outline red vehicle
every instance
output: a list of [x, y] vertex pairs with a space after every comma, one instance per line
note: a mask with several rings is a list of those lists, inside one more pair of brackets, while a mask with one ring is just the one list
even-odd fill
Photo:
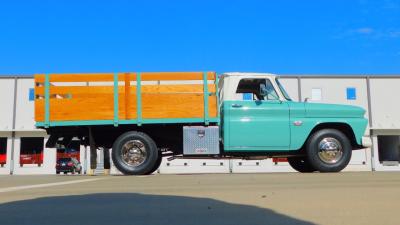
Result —
[[20, 157], [20, 164], [21, 168], [24, 164], [36, 164], [40, 167], [43, 162], [43, 152], [42, 152], [35, 154], [36, 153], [30, 154], [21, 154]]
[[78, 150], [71, 148], [67, 148], [65, 149], [57, 149], [57, 160], [61, 158], [76, 158], [79, 162], [80, 160], [80, 154], [79, 150]]
[[0, 156], [0, 163], [1, 167], [4, 167], [5, 163], [6, 165], [6, 160], [7, 156], [6, 153], [1, 153]]
[[6, 164], [7, 154], [7, 138], [0, 138], [0, 163], [1, 167], [5, 167], [3, 166]]
[[73, 174], [77, 173], [76, 172], [80, 174], [82, 170], [82, 167], [79, 161], [75, 158], [61, 158], [57, 160], [56, 167], [56, 174], [58, 174], [62, 172], [66, 175], [69, 171], [70, 172]]

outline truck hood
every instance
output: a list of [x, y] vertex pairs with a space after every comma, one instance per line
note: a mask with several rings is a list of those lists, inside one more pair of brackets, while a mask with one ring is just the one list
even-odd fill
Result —
[[347, 118], [364, 117], [364, 115], [366, 111], [362, 108], [357, 106], [347, 105], [332, 104], [312, 103], [305, 103], [305, 109], [306, 117], [317, 117], [322, 118], [320, 117], [341, 118]]

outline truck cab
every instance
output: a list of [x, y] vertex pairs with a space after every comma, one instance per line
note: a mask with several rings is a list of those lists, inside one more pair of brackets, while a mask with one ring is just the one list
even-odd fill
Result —
[[324, 172], [336, 172], [342, 170], [348, 163], [351, 157], [351, 150], [371, 146], [370, 139], [364, 135], [368, 121], [364, 118], [365, 110], [357, 106], [299, 102], [294, 102], [286, 92], [278, 77], [272, 74], [256, 73], [224, 73], [221, 78], [219, 84], [221, 108], [221, 116], [223, 149], [225, 153], [236, 154], [264, 154], [272, 156], [287, 155], [289, 162], [294, 169], [303, 172], [319, 171]]

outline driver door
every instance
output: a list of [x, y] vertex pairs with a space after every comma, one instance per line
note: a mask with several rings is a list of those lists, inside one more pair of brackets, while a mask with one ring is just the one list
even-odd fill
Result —
[[[225, 151], [242, 151], [287, 150], [290, 145], [289, 107], [286, 102], [280, 100], [274, 87], [269, 79], [254, 78], [256, 79], [243, 78], [239, 83], [236, 93], [241, 94], [246, 94], [246, 100], [241, 100], [227, 101], [224, 103], [225, 117], [224, 122], [227, 123], [225, 127]], [[249, 98], [250, 93], [252, 97]]]

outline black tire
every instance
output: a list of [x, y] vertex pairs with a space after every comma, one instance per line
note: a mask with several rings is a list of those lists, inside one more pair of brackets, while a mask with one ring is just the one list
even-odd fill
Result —
[[154, 166], [146, 175], [149, 175], [153, 173], [158, 169], [161, 164], [162, 160], [162, 156], [161, 152], [157, 153], [159, 154], [158, 158]]
[[309, 162], [307, 158], [308, 157], [288, 157], [287, 160], [291, 167], [295, 170], [302, 173], [311, 173], [316, 171], [316, 170]]
[[60, 174], [60, 172], [58, 171], [56, 171], [56, 174]]
[[71, 172], [71, 174], [75, 174], [75, 170], [74, 168]]
[[67, 174], [67, 172], [64, 172], [64, 174]]
[[[123, 134], [117, 138], [113, 145], [112, 152], [112, 159], [114, 164], [119, 171], [126, 175], [143, 175], [147, 174], [154, 168], [157, 161], [159, 157], [159, 152], [155, 143], [149, 136], [141, 132], [131, 131]], [[130, 141], [140, 141], [143, 145], [147, 153], [147, 156], [141, 164], [136, 166], [128, 164], [123, 158], [123, 145]]]
[[[307, 158], [310, 163], [317, 171], [324, 172], [339, 172], [345, 168], [348, 164], [351, 158], [352, 152], [352, 148], [349, 139], [341, 132], [337, 130], [333, 129], [325, 129], [314, 132], [311, 136], [306, 142], [306, 146]], [[319, 145], [325, 140], [330, 141], [340, 145], [341, 151], [342, 153], [340, 157], [333, 161], [327, 162], [327, 160], [324, 161], [323, 157], [319, 155], [320, 151]]]

